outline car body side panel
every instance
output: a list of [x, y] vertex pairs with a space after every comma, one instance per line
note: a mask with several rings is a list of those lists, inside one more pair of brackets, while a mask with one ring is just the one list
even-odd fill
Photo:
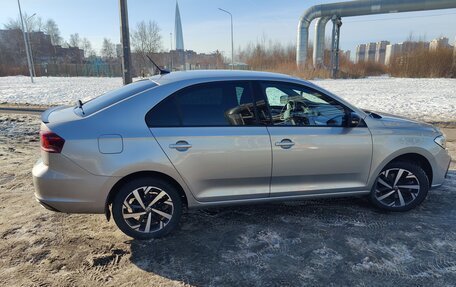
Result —
[[[268, 132], [265, 127], [214, 127], [188, 128], [150, 128], [151, 132], [156, 138], [160, 145], [192, 191], [196, 199], [200, 201], [211, 201], [261, 197], [268, 197], [271, 171], [271, 146]], [[169, 146], [181, 141], [187, 141], [192, 147], [187, 150], [180, 151]]]
[[[155, 139], [151, 134], [145, 122], [145, 115], [149, 109], [177, 88], [171, 85], [167, 87], [157, 87], [151, 90], [139, 94], [120, 103], [86, 117], [79, 117], [75, 120], [67, 122], [50, 122], [45, 126], [65, 139], [65, 144], [61, 154], [92, 175], [101, 176], [109, 176], [121, 178], [130, 174], [143, 171], [153, 171], [165, 174], [178, 182], [186, 194], [190, 206], [194, 200], [192, 194], [169, 160], [163, 152]], [[98, 138], [103, 135], [114, 135], [122, 136], [122, 153], [100, 153], [99, 144]]]
[[36, 188], [35, 196], [41, 202], [61, 212], [74, 213], [103, 213], [105, 209], [105, 204], [107, 196], [111, 188], [120, 178], [109, 176], [98, 176], [91, 174], [60, 154], [49, 154], [50, 165], [47, 164], [41, 159], [36, 163], [32, 171], [34, 184]]
[[433, 177], [432, 186], [440, 185], [444, 180], [446, 169], [450, 160], [448, 153], [434, 142], [434, 139], [438, 134], [432, 126], [428, 128], [415, 126], [401, 126], [393, 127], [391, 126], [385, 127], [382, 122], [368, 117], [366, 121], [370, 128], [372, 134], [373, 146], [372, 170], [368, 185], [370, 189], [373, 185], [377, 176], [384, 167], [395, 158], [402, 155], [413, 153], [418, 154], [426, 158], [432, 167]]
[[[271, 183], [271, 196], [277, 196], [290, 195], [315, 191], [325, 192], [326, 191], [349, 190], [353, 191], [366, 189], [371, 164], [372, 148], [371, 135], [368, 128], [318, 127], [277, 126], [268, 128], [271, 136], [273, 155], [273, 169]], [[291, 147], [286, 149], [275, 145], [284, 139], [289, 139], [295, 144]]]

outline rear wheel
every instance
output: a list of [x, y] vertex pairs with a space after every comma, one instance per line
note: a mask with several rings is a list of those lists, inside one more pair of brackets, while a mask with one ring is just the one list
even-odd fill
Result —
[[182, 202], [179, 194], [175, 187], [167, 182], [160, 179], [144, 178], [140, 179], [136, 179], [122, 186], [116, 195], [113, 202], [112, 207], [113, 218], [120, 230], [127, 235], [136, 239], [146, 239], [163, 237], [176, 228], [180, 219], [182, 212]]
[[385, 210], [394, 211], [407, 211], [421, 204], [427, 195], [429, 188], [429, 181], [427, 175], [421, 167], [415, 164], [407, 162], [394, 162], [389, 164], [381, 171], [376, 180], [370, 194], [370, 201], [378, 207]]

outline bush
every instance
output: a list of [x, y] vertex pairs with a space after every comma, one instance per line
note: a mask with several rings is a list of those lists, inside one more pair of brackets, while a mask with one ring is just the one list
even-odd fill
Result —
[[453, 61], [453, 50], [449, 48], [439, 48], [435, 50], [430, 50], [422, 48], [403, 55], [400, 55], [392, 59], [391, 63], [388, 70], [391, 75], [397, 77], [429, 78], [440, 77], [456, 77], [456, 67]]
[[[354, 63], [343, 55], [340, 56], [340, 68], [339, 77], [344, 78], [358, 78], [370, 76], [377, 76], [387, 74], [396, 77], [456, 77], [456, 55], [453, 55], [453, 50], [449, 48], [442, 48], [431, 51], [423, 47], [414, 51], [399, 56], [392, 59], [390, 66], [385, 65], [373, 62], [364, 62]], [[318, 69], [313, 67], [312, 62], [312, 45], [309, 45], [307, 64], [304, 68], [298, 69], [295, 62], [296, 56], [295, 46], [290, 44], [285, 46], [279, 43], [275, 43], [269, 42], [267, 45], [264, 39], [261, 43], [253, 44], [249, 44], [246, 48], [239, 50], [239, 59], [249, 65], [252, 70], [261, 70], [282, 73], [291, 75], [306, 79], [319, 78], [327, 78], [331, 76], [330, 70], [322, 68]], [[330, 56], [330, 52], [326, 49], [324, 65], [329, 68]]]

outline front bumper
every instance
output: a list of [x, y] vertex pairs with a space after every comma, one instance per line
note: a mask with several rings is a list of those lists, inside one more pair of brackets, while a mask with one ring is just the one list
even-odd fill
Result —
[[451, 158], [448, 153], [449, 152], [445, 149], [441, 149], [441, 147], [438, 153], [434, 155], [435, 163], [433, 166], [433, 178], [432, 187], [437, 187], [442, 185], [445, 180], [447, 176], [448, 172], [451, 162]]
[[51, 165], [47, 165], [40, 159], [35, 165], [32, 171], [35, 190], [35, 196], [37, 200], [41, 205], [50, 210], [68, 213], [104, 213], [107, 196], [112, 187], [118, 179], [114, 177], [98, 176], [91, 174], [74, 163], [62, 155], [52, 155], [59, 158], [53, 160]]
[[450, 158], [447, 168], [446, 172], [444, 177], [447, 178], [449, 170], [451, 163], [451, 158]]

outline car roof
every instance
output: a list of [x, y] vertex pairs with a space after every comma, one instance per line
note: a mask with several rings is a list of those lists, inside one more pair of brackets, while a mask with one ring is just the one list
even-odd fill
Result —
[[193, 70], [189, 71], [182, 71], [172, 72], [168, 74], [160, 75], [156, 75], [149, 78], [152, 81], [160, 85], [177, 82], [186, 81], [199, 82], [223, 80], [273, 80], [302, 81], [304, 80], [287, 75], [277, 73], [253, 71], [237, 70]]

